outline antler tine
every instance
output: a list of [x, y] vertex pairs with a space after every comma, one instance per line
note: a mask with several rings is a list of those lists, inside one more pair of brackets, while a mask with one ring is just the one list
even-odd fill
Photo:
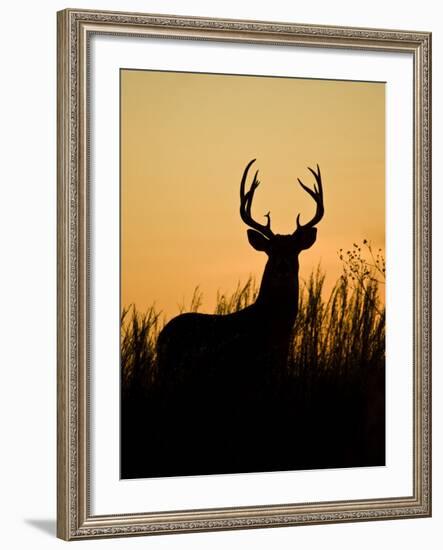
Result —
[[316, 212], [313, 218], [307, 223], [303, 225], [300, 224], [300, 214], [297, 215], [296, 221], [297, 225], [297, 229], [301, 228], [305, 228], [314, 227], [322, 218], [324, 214], [323, 191], [321, 175], [320, 169], [317, 163], [317, 173], [313, 168], [308, 167], [309, 171], [313, 174], [316, 181], [314, 184], [314, 190], [308, 187], [298, 178], [297, 179], [302, 188], [315, 200], [316, 204]]
[[247, 165], [245, 169], [241, 180], [240, 187], [240, 191], [241, 207], [242, 207], [244, 203], [244, 199], [245, 199], [247, 194], [245, 194], [245, 187], [247, 176], [250, 166], [254, 163], [256, 159], [252, 159]]
[[[314, 182], [314, 188], [316, 192], [322, 196], [323, 196], [323, 193], [321, 175], [319, 166], [317, 163], [317, 172], [315, 172], [312, 168], [308, 167], [309, 171], [314, 175], [316, 182], [315, 184]], [[318, 190], [317, 188], [318, 185]]]
[[255, 191], [261, 182], [258, 179], [258, 170], [256, 171], [250, 188], [246, 193], [245, 190], [246, 181], [249, 169], [256, 159], [254, 159], [249, 162], [244, 171], [240, 186], [240, 214], [241, 218], [247, 225], [263, 234], [265, 236], [269, 238], [274, 236], [270, 226], [271, 224], [270, 213], [265, 215], [268, 219], [267, 224], [265, 225], [261, 224], [253, 219], [251, 211], [252, 203]]

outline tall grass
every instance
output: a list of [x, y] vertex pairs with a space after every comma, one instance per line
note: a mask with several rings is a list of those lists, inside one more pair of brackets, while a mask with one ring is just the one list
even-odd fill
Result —
[[[318, 267], [307, 280], [300, 283], [299, 309], [294, 328], [292, 343], [287, 366], [287, 375], [293, 376], [329, 374], [337, 376], [361, 373], [368, 369], [384, 368], [385, 351], [385, 310], [383, 293], [384, 260], [379, 253], [375, 258], [371, 246], [365, 241], [364, 250], [369, 254], [369, 258], [363, 255], [362, 248], [355, 244], [350, 251], [339, 253], [343, 266], [343, 273], [327, 296], [324, 289], [325, 273]], [[153, 305], [142, 314], [133, 306], [123, 310], [121, 318], [121, 373], [123, 394], [147, 390], [156, 380], [156, 341], [165, 321]], [[255, 301], [258, 289], [255, 279], [251, 276], [244, 284], [239, 284], [231, 295], [218, 292], [214, 313], [223, 315], [239, 311]], [[180, 308], [180, 312], [200, 310], [203, 302], [201, 291], [196, 287], [189, 306]]]
[[312, 274], [301, 292], [299, 311], [294, 328], [292, 351], [288, 363], [288, 369], [298, 373], [305, 369], [314, 369], [318, 372], [333, 371], [338, 374], [348, 373], [352, 370], [378, 366], [384, 364], [385, 340], [385, 312], [379, 297], [379, 284], [374, 281], [365, 281], [365, 285], [353, 285], [350, 277], [342, 276], [331, 290], [329, 297], [325, 300], [323, 291], [325, 276], [319, 269]]
[[[238, 418], [228, 396], [224, 402], [224, 395], [195, 395], [186, 391], [171, 397], [157, 382], [156, 341], [166, 321], [154, 305], [142, 314], [132, 305], [121, 313], [121, 477], [125, 478], [340, 467], [377, 466], [385, 464], [385, 311], [383, 291], [385, 265], [380, 251], [374, 253], [369, 242], [361, 245], [354, 244], [349, 251], [339, 250], [339, 258], [343, 263], [343, 273], [329, 293], [325, 289], [325, 274], [319, 267], [304, 281], [300, 281], [299, 309], [294, 328], [286, 369], [259, 410], [245, 409], [244, 417]], [[218, 293], [214, 313], [224, 315], [238, 311], [254, 302], [258, 291], [256, 281], [251, 277], [231, 294]], [[204, 297], [197, 286], [189, 304], [180, 306], [180, 312], [201, 310]]]
[[123, 309], [121, 316], [121, 343], [120, 348], [121, 370], [121, 386], [124, 399], [135, 393], [145, 393], [155, 381], [156, 373], [156, 342], [161, 329], [160, 314], [153, 305], [144, 313], [139, 313], [134, 306]]

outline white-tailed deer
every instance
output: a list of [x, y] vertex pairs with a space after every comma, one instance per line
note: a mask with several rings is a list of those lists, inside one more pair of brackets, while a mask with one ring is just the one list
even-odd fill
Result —
[[285, 371], [299, 300], [299, 253], [313, 245], [317, 234], [316, 224], [322, 219], [324, 211], [322, 181], [319, 167], [315, 170], [308, 168], [315, 178], [314, 189], [309, 188], [298, 178], [299, 185], [315, 200], [316, 211], [312, 219], [306, 224], [300, 224], [300, 213], [296, 219], [296, 230], [290, 235], [274, 234], [271, 228], [270, 213], [266, 215], [268, 223], [262, 224], [254, 220], [251, 211], [254, 194], [259, 184], [258, 170], [255, 174], [250, 189], [246, 191], [247, 175], [255, 159], [247, 163], [240, 185], [240, 217], [250, 229], [246, 230], [249, 242], [255, 250], [266, 252], [268, 258], [256, 301], [241, 311], [225, 315], [216, 315], [196, 313], [184, 313], [174, 318], [163, 328], [158, 340], [158, 367], [159, 381], [163, 386], [173, 390], [173, 396], [186, 391], [189, 400], [200, 400], [204, 394], [209, 405], [222, 395], [228, 404], [241, 401], [245, 404], [264, 400], [269, 390]]

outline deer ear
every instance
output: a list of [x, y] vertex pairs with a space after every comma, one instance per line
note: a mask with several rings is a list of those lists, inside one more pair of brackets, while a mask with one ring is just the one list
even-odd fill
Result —
[[252, 229], [248, 229], [247, 232], [248, 240], [251, 245], [255, 250], [268, 252], [269, 247], [269, 240], [260, 233]]

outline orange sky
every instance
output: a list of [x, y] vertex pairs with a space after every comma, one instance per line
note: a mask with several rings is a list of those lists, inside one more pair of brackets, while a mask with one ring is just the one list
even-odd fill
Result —
[[194, 288], [199, 285], [204, 297], [203, 311], [212, 312], [218, 290], [230, 293], [252, 273], [259, 283], [267, 256], [252, 249], [246, 238], [246, 227], [239, 217], [239, 184], [246, 163], [255, 157], [261, 183], [255, 194], [253, 212], [255, 219], [265, 222], [264, 214], [270, 211], [274, 233], [293, 233], [297, 212], [304, 223], [314, 214], [314, 201], [298, 186], [297, 177], [312, 187], [313, 179], [307, 167], [319, 164], [322, 172], [325, 201], [325, 216], [318, 226], [318, 239], [314, 246], [300, 255], [300, 276], [306, 278], [319, 261], [327, 274], [327, 285], [331, 286], [342, 272], [337, 252], [365, 239], [384, 251], [385, 229], [385, 84], [374, 83], [145, 71], [123, 70], [121, 74], [121, 305], [135, 304], [140, 312], [154, 303], [169, 319], [178, 313], [180, 304], [189, 304]]

